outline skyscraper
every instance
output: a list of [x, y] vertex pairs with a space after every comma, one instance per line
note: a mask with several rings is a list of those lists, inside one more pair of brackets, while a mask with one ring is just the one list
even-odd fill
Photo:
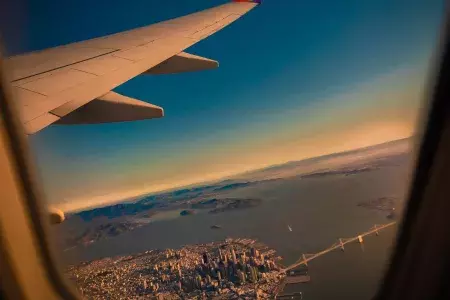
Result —
[[237, 262], [236, 254], [234, 248], [232, 248], [232, 252], [231, 250], [232, 254], [232, 256], [234, 263], [238, 263]]
[[246, 270], [246, 264], [243, 262], [241, 262], [240, 264], [240, 268], [245, 274]]
[[206, 252], [204, 252], [203, 255], [203, 262], [206, 266], [208, 264], [209, 260], [208, 261], [208, 256]]
[[228, 267], [228, 278], [231, 279], [232, 279], [234, 275], [234, 271], [233, 264], [229, 264]]
[[251, 266], [253, 267], [251, 267], [249, 268], [250, 272], [250, 278], [251, 282], [256, 283], [258, 280], [258, 272], [256, 268], [256, 267]]
[[222, 278], [225, 278], [223, 279], [227, 278], [227, 271], [224, 263], [222, 262], [219, 263], [219, 268]]
[[245, 265], [246, 264], [246, 260], [245, 255], [243, 255], [240, 257], [240, 261], [242, 265]]
[[221, 271], [217, 272], [217, 277], [220, 282], [222, 279], [221, 272], [219, 272]]

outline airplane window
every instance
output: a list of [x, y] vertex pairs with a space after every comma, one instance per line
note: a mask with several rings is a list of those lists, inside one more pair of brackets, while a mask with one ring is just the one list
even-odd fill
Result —
[[212, 299], [371, 299], [387, 266], [407, 195], [419, 114], [422, 106], [429, 66], [434, 54], [444, 9], [442, 0], [384, 1], [330, 1], [325, 5], [316, 1], [202, 0], [176, 3], [152, 0], [117, 1], [107, 4], [85, 0], [63, 3], [53, 0], [19, 1], [4, 12], [1, 25], [10, 78], [21, 121], [28, 136], [48, 207], [52, 233], [67, 277], [87, 299]]

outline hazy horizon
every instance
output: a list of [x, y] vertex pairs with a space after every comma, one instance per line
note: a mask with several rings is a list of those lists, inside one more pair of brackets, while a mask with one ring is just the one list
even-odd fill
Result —
[[[204, 181], [194, 182], [190, 184], [175, 186], [171, 188], [163, 190], [157, 190], [140, 194], [133, 194], [125, 196], [116, 200], [115, 199], [114, 195], [104, 195], [100, 196], [111, 200], [102, 199], [101, 203], [94, 204], [67, 209], [63, 210], [68, 213], [74, 213], [86, 210], [124, 203], [129, 203], [137, 201], [141, 198], [148, 196], [155, 195], [178, 190], [180, 189], [205, 185], [220, 182], [226, 180], [231, 180], [240, 176], [253, 173], [261, 172], [274, 167], [282, 167], [285, 165], [316, 159], [324, 158], [330, 156], [343, 156], [353, 152], [364, 151], [390, 144], [399, 143], [404, 141], [408, 143], [407, 148], [411, 148], [410, 140], [414, 137], [410, 136], [398, 139], [386, 141], [384, 142], [343, 151], [328, 153], [317, 156], [309, 157], [299, 160], [292, 160], [277, 164], [269, 165], [261, 168], [253, 169], [208, 181]], [[84, 203], [93, 201], [90, 199], [83, 202]], [[79, 200], [77, 202], [82, 202]], [[239, 179], [236, 179], [237, 182]]]

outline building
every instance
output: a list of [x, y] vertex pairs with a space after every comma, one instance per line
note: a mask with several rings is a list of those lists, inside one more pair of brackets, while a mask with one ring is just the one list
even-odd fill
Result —
[[246, 279], [245, 273], [240, 270], [237, 271], [237, 276], [239, 280], [240, 283], [243, 284], [245, 283]]
[[224, 263], [222, 262], [220, 262], [219, 265], [219, 269], [222, 276], [222, 278], [225, 278], [223, 279], [227, 278], [227, 271]]
[[199, 289], [203, 288], [202, 287], [202, 279], [200, 275], [198, 274], [196, 277], [196, 287]]
[[216, 269], [212, 268], [211, 269], [210, 273], [213, 277], [217, 278], [218, 276], [217, 271], [216, 273]]
[[209, 261], [208, 256], [206, 252], [204, 252], [203, 255], [203, 262], [206, 266], [207, 265]]
[[258, 280], [258, 272], [256, 268], [257, 267], [250, 267], [249, 270], [250, 276], [250, 280], [252, 283], [256, 283]]
[[242, 262], [239, 264], [239, 269], [240, 269], [245, 273], [247, 269], [246, 266], [246, 264]]
[[232, 264], [229, 264], [228, 267], [228, 278], [231, 279], [234, 277], [235, 273], [235, 272], [234, 268]]
[[232, 258], [235, 264], [236, 262], [237, 264], [237, 259], [236, 254], [234, 249], [233, 247], [231, 253], [232, 251]]

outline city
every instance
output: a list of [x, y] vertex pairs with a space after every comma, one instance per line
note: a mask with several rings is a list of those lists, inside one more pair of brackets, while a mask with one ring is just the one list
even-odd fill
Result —
[[204, 299], [213, 297], [217, 299], [236, 299], [240, 298], [261, 299], [273, 298], [285, 276], [281, 271], [281, 265], [277, 262], [282, 258], [276, 256], [275, 251], [252, 239], [229, 239], [224, 241], [185, 246], [179, 249], [153, 250], [135, 255], [116, 258], [107, 258], [70, 267], [67, 272], [70, 278], [76, 282], [79, 290], [86, 298], [105, 299], [127, 299], [131, 298], [160, 299]]
[[344, 245], [355, 242], [363, 243], [363, 237], [374, 234], [379, 235], [379, 231], [395, 225], [396, 221], [381, 225], [374, 225], [367, 231], [350, 238], [340, 238], [338, 242], [325, 249], [314, 254], [302, 254], [301, 258], [287, 267], [281, 264], [282, 257], [276, 255], [276, 251], [255, 239], [229, 238], [221, 241], [204, 244], [186, 245], [178, 249], [150, 250], [140, 254], [102, 259], [83, 263], [68, 268], [67, 273], [68, 277], [76, 283], [80, 293], [88, 299], [128, 299], [132, 298], [145, 299], [268, 299], [274, 298], [283, 299], [303, 299], [302, 292], [288, 293], [284, 291], [285, 285], [310, 282], [308, 272], [308, 262], [337, 249], [345, 250]]

